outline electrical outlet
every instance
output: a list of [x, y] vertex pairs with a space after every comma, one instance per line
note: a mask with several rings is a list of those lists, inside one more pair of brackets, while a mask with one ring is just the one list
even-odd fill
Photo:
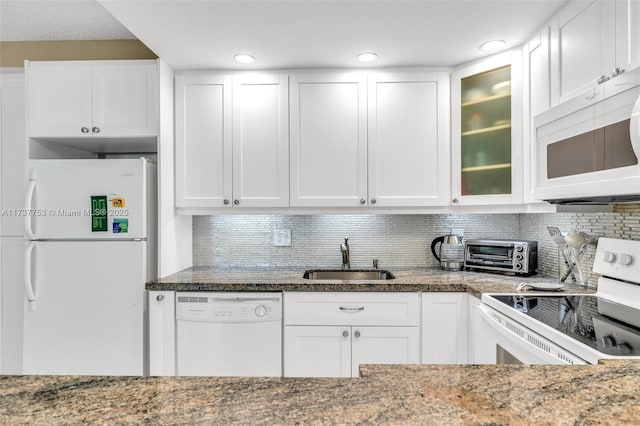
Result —
[[452, 228], [451, 230], [451, 234], [461, 236], [459, 237], [464, 237], [464, 229], [462, 228]]
[[278, 229], [274, 231], [274, 233], [273, 242], [274, 246], [291, 246], [291, 230], [289, 229]]

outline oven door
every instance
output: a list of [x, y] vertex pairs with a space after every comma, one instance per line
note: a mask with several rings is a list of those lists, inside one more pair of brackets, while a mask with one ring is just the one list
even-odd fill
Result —
[[488, 348], [486, 352], [489, 356], [488, 363], [503, 364], [551, 364], [564, 365], [587, 364], [587, 362], [556, 345], [487, 305], [481, 304], [478, 308], [480, 317], [482, 321], [482, 334]]

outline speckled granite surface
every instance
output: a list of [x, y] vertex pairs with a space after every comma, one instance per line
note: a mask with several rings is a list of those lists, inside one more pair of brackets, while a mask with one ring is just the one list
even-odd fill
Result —
[[[449, 272], [438, 269], [390, 270], [397, 277], [392, 280], [373, 281], [359, 280], [344, 281], [336, 280], [310, 280], [301, 278], [304, 271], [267, 271], [263, 270], [245, 271], [223, 271], [205, 267], [192, 267], [146, 284], [146, 290], [183, 291], [231, 291], [235, 292], [250, 291], [397, 291], [439, 291], [468, 292], [478, 297], [484, 292], [514, 292], [519, 283], [526, 282], [530, 283], [543, 282], [547, 283], [558, 282], [555, 278], [539, 276], [523, 277], [498, 274], [474, 272]], [[593, 293], [595, 289], [569, 284], [562, 291], [568, 293]]]
[[43, 376], [0, 376], [0, 424], [155, 424], [246, 424], [250, 425], [335, 424], [514, 425], [593, 425], [597, 424], [630, 425], [640, 424], [640, 361], [612, 361], [594, 366], [362, 366], [360, 379], [228, 378], [192, 378], [184, 377], [162, 378]]

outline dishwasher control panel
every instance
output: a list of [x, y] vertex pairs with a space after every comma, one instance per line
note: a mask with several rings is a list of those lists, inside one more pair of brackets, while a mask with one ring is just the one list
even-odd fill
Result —
[[176, 294], [176, 319], [184, 321], [223, 322], [230, 323], [280, 321], [282, 317], [282, 293], [234, 293], [212, 292], [201, 293], [185, 292]]

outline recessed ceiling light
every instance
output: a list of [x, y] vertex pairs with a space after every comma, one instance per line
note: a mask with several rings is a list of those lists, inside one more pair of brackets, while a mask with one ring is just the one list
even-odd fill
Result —
[[237, 54], [233, 57], [237, 62], [245, 64], [249, 64], [255, 62], [255, 58], [251, 55], [247, 54]]
[[501, 40], [493, 40], [485, 42], [481, 45], [480, 45], [479, 49], [482, 51], [488, 52], [492, 52], [497, 50], [501, 48], [505, 45], [505, 41]]
[[357, 58], [360, 62], [372, 62], [376, 60], [377, 60], [378, 56], [376, 53], [370, 52], [366, 52], [358, 55]]

